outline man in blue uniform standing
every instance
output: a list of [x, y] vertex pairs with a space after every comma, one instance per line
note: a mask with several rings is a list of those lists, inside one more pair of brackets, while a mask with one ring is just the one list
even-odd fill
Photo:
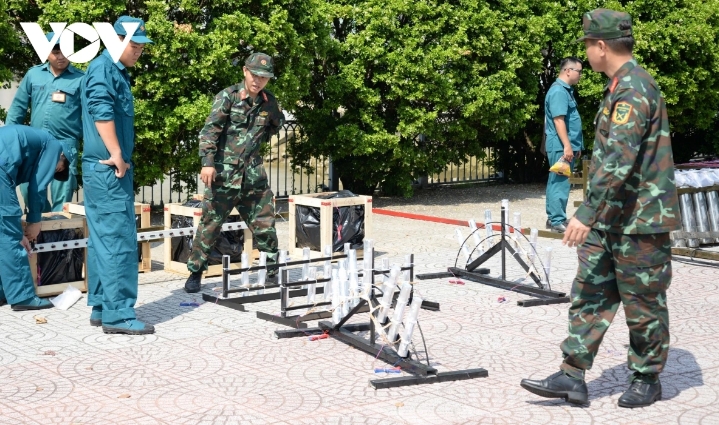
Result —
[[[562, 158], [570, 164], [570, 170], [574, 165], [574, 158], [578, 157], [583, 147], [582, 125], [575, 98], [573, 86], [579, 82], [582, 72], [582, 61], [573, 57], [563, 58], [560, 64], [560, 75], [550, 88], [545, 98], [545, 124], [546, 152], [550, 167]], [[546, 194], [547, 229], [553, 232], [562, 233], [566, 230], [566, 209], [570, 188], [568, 177], [549, 172]]]
[[[146, 36], [145, 23], [140, 19], [122, 15], [113, 26], [120, 38], [131, 37], [118, 62], [114, 62], [107, 49], [90, 63], [81, 90], [83, 113], [84, 150], [82, 160], [85, 206], [90, 235], [88, 246], [88, 305], [92, 306], [90, 322], [94, 326], [102, 326], [104, 333], [117, 333], [138, 335], [154, 333], [154, 327], [137, 320], [134, 307], [138, 294], [137, 249], [137, 236], [134, 212], [134, 192], [131, 159], [134, 148], [134, 102], [127, 68], [134, 66], [143, 51], [145, 43], [152, 43]], [[133, 34], [128, 34], [122, 23], [139, 24]]]
[[[7, 115], [6, 124], [24, 125], [27, 112], [31, 109], [30, 123], [32, 127], [46, 130], [55, 138], [77, 149], [82, 132], [81, 119], [81, 106], [79, 90], [84, 73], [71, 65], [60, 49], [59, 44], [55, 44], [46, 62], [31, 68], [21, 82]], [[77, 165], [74, 159], [69, 166], [69, 178], [65, 181], [53, 180], [50, 185], [50, 199], [45, 201], [42, 212], [58, 212], [63, 210], [63, 203], [72, 201], [72, 196], [77, 187]], [[27, 208], [28, 202], [27, 184], [21, 184], [20, 189]], [[51, 31], [46, 37], [51, 42], [55, 34]]]
[[[30, 241], [34, 241], [39, 234], [42, 208], [46, 198], [47, 187], [54, 178], [60, 181], [67, 181], [69, 174], [69, 165], [76, 159], [76, 149], [69, 143], [56, 140], [49, 132], [26, 126], [10, 125], [0, 128], [0, 252], [0, 303], [9, 302], [13, 311], [39, 310], [53, 307], [51, 303], [36, 296], [28, 259], [30, 251]], [[27, 183], [28, 187], [26, 226], [23, 236], [21, 221], [22, 212], [16, 193], [16, 184]]]

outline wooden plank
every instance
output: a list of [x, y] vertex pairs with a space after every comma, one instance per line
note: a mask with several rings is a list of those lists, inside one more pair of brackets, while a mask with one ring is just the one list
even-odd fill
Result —
[[677, 189], [678, 195], [686, 194], [690, 194], [702, 192], [706, 192], [719, 191], [719, 185], [713, 185], [713, 186], [698, 188], [688, 187], [690, 188], [679, 188]]
[[[28, 260], [36, 295], [40, 297], [46, 297], [60, 295], [70, 284], [83, 292], [87, 292], [87, 249], [82, 247], [84, 254], [84, 258], [82, 274], [83, 274], [83, 280], [47, 285], [38, 286], [37, 283], [38, 278], [37, 273], [37, 252], [29, 256]], [[66, 218], [41, 221], [41, 231], [46, 231], [70, 229], [82, 229], [82, 238], [87, 238], [89, 234], [85, 217], [73, 215], [67, 212], [61, 213], [45, 213], [41, 215], [44, 217], [61, 216]], [[27, 224], [23, 221], [23, 227]]]
[[[170, 204], [165, 204], [164, 211], [164, 227], [167, 231], [171, 229], [173, 215], [177, 215], [185, 217], [192, 217], [194, 227], [198, 226], [200, 222], [202, 214], [202, 207], [189, 207], [175, 203]], [[166, 238], [164, 245], [164, 270], [167, 271], [184, 275], [190, 275], [186, 263], [178, 262], [172, 260], [172, 255], [171, 238]], [[243, 252], [249, 252], [251, 261], [259, 259], [259, 251], [252, 248], [253, 244], [253, 234], [248, 227], [243, 230], [244, 241], [243, 246]], [[222, 275], [222, 265], [211, 265], [202, 275], [208, 277]], [[237, 269], [241, 268], [241, 263], [230, 263], [230, 269]], [[239, 213], [235, 207], [230, 214], [230, 216], [239, 216]], [[203, 195], [195, 195], [195, 199], [199, 200], [204, 199]], [[246, 223], [241, 223], [247, 227]]]
[[671, 248], [672, 255], [673, 255], [690, 257], [694, 259], [701, 259], [708, 260], [719, 261], [719, 252], [705, 250], [692, 248]]

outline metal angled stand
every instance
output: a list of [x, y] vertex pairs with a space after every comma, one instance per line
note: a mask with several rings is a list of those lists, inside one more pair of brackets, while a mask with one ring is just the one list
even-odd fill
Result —
[[[503, 206], [501, 210], [500, 235], [500, 241], [494, 245], [476, 259], [467, 264], [465, 269], [457, 267], [449, 267], [447, 272], [431, 273], [418, 275], [417, 279], [428, 279], [450, 277], [461, 277], [468, 280], [498, 288], [536, 297], [531, 299], [517, 301], [518, 306], [527, 307], [563, 303], [570, 301], [565, 292], [554, 291], [545, 287], [541, 279], [519, 255], [507, 238], [506, 231], [506, 211]], [[506, 250], [516, 260], [519, 265], [528, 275], [536, 285], [536, 287], [506, 280]], [[498, 253], [501, 253], [501, 278], [489, 277], [487, 269], [477, 269], [483, 264]], [[514, 228], [515, 232], [520, 230]]]
[[[374, 320], [364, 323], [347, 324], [348, 320], [359, 313], [372, 311], [373, 319], [376, 319], [376, 310], [378, 303], [375, 295], [374, 276], [385, 271], [373, 271], [368, 299], [360, 299], [359, 303], [345, 316], [336, 324], [328, 321], [318, 322], [318, 327], [292, 330], [278, 330], [274, 333], [279, 339], [326, 334], [346, 344], [363, 351], [380, 359], [393, 366], [413, 375], [400, 377], [369, 380], [370, 385], [375, 389], [400, 387], [404, 386], [471, 379], [488, 376], [486, 369], [480, 368], [457, 371], [441, 372], [427, 364], [401, 356], [387, 344], [377, 344], [377, 334]], [[410, 270], [410, 282], [413, 276], [413, 256], [412, 264], [400, 270]], [[369, 340], [355, 333], [369, 331]], [[395, 291], [393, 305], [397, 302], [397, 293]]]

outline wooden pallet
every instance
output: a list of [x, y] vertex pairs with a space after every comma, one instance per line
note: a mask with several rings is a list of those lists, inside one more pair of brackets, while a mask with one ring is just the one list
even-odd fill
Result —
[[[198, 227], [202, 214], [202, 208], [188, 207], [178, 203], [173, 203], [164, 205], [164, 228], [167, 230], [171, 229], [172, 221], [172, 216], [176, 216], [191, 217], [193, 221], [193, 227]], [[190, 275], [186, 265], [188, 264], [172, 260], [172, 245], [170, 239], [165, 239], [164, 248], [164, 270], [185, 275]], [[259, 252], [253, 249], [253, 241], [252, 232], [247, 228], [243, 229], [244, 240], [243, 251], [251, 253], [250, 259], [259, 258]], [[204, 276], [218, 276], [222, 275], [222, 265], [209, 265], [207, 271], [205, 271]], [[235, 269], [241, 268], [241, 263], [231, 263], [230, 268]], [[229, 216], [239, 216], [239, 212], [234, 208]], [[198, 197], [203, 195], [194, 195]]]
[[[364, 238], [372, 239], [372, 196], [359, 195], [355, 197], [345, 198], [339, 198], [321, 199], [316, 197], [329, 194], [336, 192], [321, 193], [291, 196], [288, 201], [289, 215], [289, 248], [291, 256], [301, 256], [304, 247], [297, 246], [296, 235], [296, 207], [301, 206], [318, 208], [320, 211], [320, 247], [332, 246], [333, 242], [333, 208], [360, 205], [364, 205]], [[323, 255], [322, 251], [311, 250], [311, 258], [320, 257]], [[361, 255], [361, 250], [358, 250], [358, 256]]]
[[[135, 211], [135, 215], [140, 215], [140, 227], [137, 232], [140, 232], [151, 227], [151, 208], [149, 204], [136, 203], [134, 205]], [[142, 258], [138, 266], [138, 272], [150, 272], [152, 267], [150, 241], [145, 242], [139, 243], [139, 248], [142, 254]], [[73, 203], [65, 203], [63, 207], [63, 212], [85, 216], [85, 209], [84, 205]]]
[[[86, 271], [87, 257], [87, 250], [83, 247], [84, 255], [83, 273], [84, 279], [70, 282], [48, 285], [44, 285], [38, 286], [37, 281], [37, 253], [33, 254], [29, 256], [29, 263], [36, 295], [42, 297], [56, 296], [60, 294], [71, 285], [83, 292], [87, 292], [87, 275]], [[74, 216], [68, 213], [44, 213], [42, 217], [48, 217], [60, 215], [67, 219], [62, 219], [41, 221], [41, 232], [46, 231], [68, 229], [82, 229], [84, 239], [89, 235], [85, 217], [81, 216]], [[22, 226], [27, 225], [23, 219]]]

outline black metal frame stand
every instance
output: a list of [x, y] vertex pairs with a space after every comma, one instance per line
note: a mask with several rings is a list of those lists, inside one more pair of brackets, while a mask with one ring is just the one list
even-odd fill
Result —
[[[502, 206], [501, 213], [501, 222], [500, 241], [494, 245], [490, 249], [468, 264], [465, 269], [454, 267], [449, 267], [447, 272], [430, 273], [417, 275], [417, 279], [428, 279], [450, 277], [459, 277], [479, 283], [536, 297], [531, 299], [517, 301], [518, 305], [524, 307], [564, 303], [571, 301], [565, 292], [561, 292], [545, 289], [540, 277], [530, 269], [523, 259], [518, 256], [516, 251], [507, 240], [506, 233], [506, 210]], [[537, 287], [517, 283], [506, 280], [506, 251], [509, 251], [511, 255], [535, 283]], [[498, 253], [501, 253], [501, 278], [494, 278], [486, 275], [489, 270], [477, 268]]]
[[[417, 361], [402, 357], [390, 347], [377, 343], [374, 319], [367, 323], [347, 324], [348, 320], [356, 314], [370, 311], [368, 301], [362, 298], [359, 303], [344, 317], [336, 325], [326, 321], [320, 321], [317, 328], [313, 328], [275, 331], [275, 335], [280, 339], [306, 336], [311, 334], [320, 334], [324, 333], [344, 343], [374, 356], [413, 375], [391, 378], [369, 380], [370, 385], [375, 389], [390, 388], [414, 385], [472, 379], [489, 376], [487, 370], [480, 368], [456, 371], [438, 372], [435, 368]], [[373, 273], [371, 283], [369, 298], [373, 309], [378, 305], [374, 292], [374, 275], [379, 273]], [[369, 340], [355, 334], [355, 332], [365, 332], [370, 331]], [[410, 270], [412, 274], [413, 263]]]
[[[307, 309], [318, 306], [329, 305], [330, 302], [289, 306], [289, 298], [307, 296], [307, 289], [297, 288], [307, 285], [307, 281], [290, 282], [289, 277], [289, 271], [285, 269], [280, 283], [267, 284], [261, 287], [256, 286], [236, 288], [229, 288], [230, 276], [243, 273], [265, 269], [270, 270], [290, 266], [340, 260], [349, 256], [345, 254], [340, 254], [329, 257], [323, 257], [306, 260], [300, 260], [263, 266], [257, 266], [241, 269], [230, 269], [230, 256], [223, 256], [222, 279], [222, 297], [204, 293], [202, 297], [204, 301], [227, 307], [239, 311], [246, 312], [244, 305], [259, 302], [279, 299], [281, 311], [280, 316], [262, 312], [256, 312], [257, 318], [295, 328], [308, 328], [304, 322], [329, 318], [332, 314], [326, 311], [294, 316], [288, 316], [289, 311]], [[279, 291], [233, 298], [227, 298], [229, 294], [238, 293], [247, 293], [263, 289], [275, 289], [279, 287]], [[427, 310], [438, 311], [440, 307], [439, 303], [423, 300], [422, 308]], [[414, 257], [412, 253], [410, 266], [401, 268], [402, 271], [410, 270], [410, 282], [414, 277]], [[331, 278], [327, 277], [311, 281], [315, 284], [331, 282]], [[379, 274], [386, 274], [390, 270], [377, 270], [373, 268], [373, 276]], [[324, 287], [316, 287], [316, 294], [324, 294]], [[361, 312], [369, 311], [366, 306]], [[364, 273], [359, 273], [357, 277], [361, 277]], [[360, 257], [358, 261], [364, 259]]]

